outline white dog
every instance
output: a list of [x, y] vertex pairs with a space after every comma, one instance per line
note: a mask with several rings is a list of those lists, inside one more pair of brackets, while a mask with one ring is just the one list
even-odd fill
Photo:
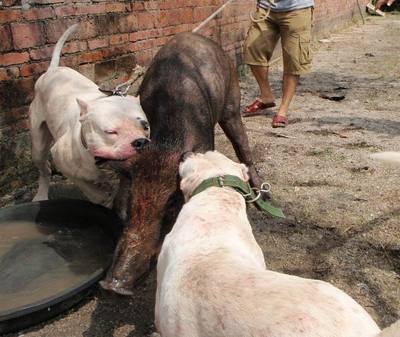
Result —
[[115, 173], [99, 169], [98, 165], [108, 160], [125, 160], [133, 155], [148, 142], [149, 132], [149, 126], [145, 115], [139, 103], [139, 98], [131, 96], [108, 96], [101, 92], [96, 84], [71, 68], [58, 66], [60, 58], [61, 49], [71, 33], [76, 30], [77, 25], [73, 25], [64, 33], [55, 46], [49, 68], [38, 80], [35, 85], [35, 97], [30, 107], [30, 118], [33, 161], [40, 171], [38, 192], [33, 200], [47, 200], [51, 172], [48, 160], [48, 154], [50, 150], [57, 169], [76, 184], [90, 201], [111, 208], [118, 186], [112, 178]]
[[206, 179], [226, 175], [233, 175], [247, 182], [248, 178], [246, 167], [230, 160], [217, 152], [208, 152], [204, 154], [190, 154], [180, 166], [181, 188], [187, 202], [181, 211], [172, 230], [166, 237], [159, 256], [157, 268], [157, 288], [155, 312], [155, 322], [157, 330], [162, 337], [323, 337], [400, 337], [400, 323], [382, 332], [366, 311], [347, 294], [326, 282], [293, 276], [267, 270], [263, 254], [254, 237], [247, 217], [245, 199], [231, 187], [210, 187], [192, 197], [196, 188]]

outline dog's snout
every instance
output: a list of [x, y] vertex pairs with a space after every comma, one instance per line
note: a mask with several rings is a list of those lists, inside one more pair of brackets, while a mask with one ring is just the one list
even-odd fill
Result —
[[143, 148], [148, 142], [149, 144], [149, 140], [146, 138], [142, 138], [138, 139], [133, 142], [132, 141], [132, 145], [135, 149], [139, 150]]

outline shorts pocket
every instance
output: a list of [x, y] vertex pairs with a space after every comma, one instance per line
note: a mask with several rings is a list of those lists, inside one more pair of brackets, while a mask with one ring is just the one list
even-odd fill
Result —
[[266, 21], [268, 16], [268, 12], [265, 9], [258, 7], [256, 12], [251, 14], [251, 15], [254, 20], [251, 20], [253, 25], [253, 26], [257, 27], [260, 31], [264, 31], [268, 29], [268, 26]]
[[311, 41], [310, 37], [308, 37], [300, 36], [299, 43], [299, 51], [300, 49], [299, 62], [302, 66], [303, 65], [311, 63], [312, 58], [311, 51]]

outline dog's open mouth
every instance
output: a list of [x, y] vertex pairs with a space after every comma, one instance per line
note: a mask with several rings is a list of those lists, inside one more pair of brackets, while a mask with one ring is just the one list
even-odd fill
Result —
[[95, 164], [96, 166], [100, 166], [107, 162], [111, 161], [122, 162], [126, 160], [127, 159], [113, 159], [101, 157], [96, 156], [94, 159], [95, 159]]

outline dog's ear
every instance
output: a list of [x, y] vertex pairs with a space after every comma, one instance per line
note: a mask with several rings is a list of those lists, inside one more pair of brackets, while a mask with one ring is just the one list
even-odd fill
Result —
[[185, 202], [187, 202], [190, 198], [190, 197], [193, 192], [195, 188], [196, 179], [192, 177], [185, 177], [187, 178], [183, 178], [180, 183], [180, 188], [184, 196]]
[[78, 98], [76, 98], [76, 100], [79, 106], [80, 110], [80, 120], [85, 119], [83, 118], [87, 115], [89, 108], [89, 107], [88, 103]]
[[246, 165], [244, 164], [240, 164], [243, 176], [244, 181], [246, 181], [246, 183], [249, 179], [250, 178], [248, 173], [248, 169]]

